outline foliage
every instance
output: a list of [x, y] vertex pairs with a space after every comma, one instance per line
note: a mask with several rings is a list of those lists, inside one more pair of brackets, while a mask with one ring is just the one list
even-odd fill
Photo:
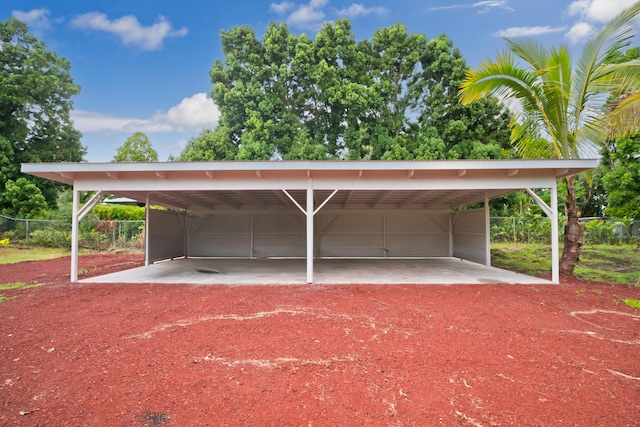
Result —
[[640, 309], [640, 300], [630, 299], [625, 299], [625, 303], [629, 306], [635, 308]]
[[456, 99], [457, 90], [466, 70], [465, 60], [445, 35], [428, 43], [424, 34], [408, 34], [406, 27], [400, 24], [376, 30], [370, 40], [357, 41], [349, 21], [345, 19], [325, 24], [313, 40], [304, 34], [296, 37], [285, 24], [271, 23], [260, 41], [252, 28], [243, 26], [220, 32], [225, 60], [216, 60], [210, 72], [213, 85], [212, 96], [221, 113], [219, 125], [214, 131], [206, 131], [190, 142], [180, 156], [179, 160], [215, 160], [230, 159], [253, 160], [284, 159], [408, 159], [495, 158], [504, 156], [502, 149], [508, 147], [508, 118], [505, 108], [491, 98], [469, 106], [461, 106]]
[[24, 177], [20, 177], [16, 181], [10, 180], [6, 181], [4, 191], [1, 195], [0, 199], [4, 206], [2, 212], [7, 215], [14, 216], [21, 218], [33, 218], [40, 217], [46, 209], [47, 205], [45, 198], [40, 189], [35, 184]]
[[232, 159], [236, 157], [237, 152], [237, 148], [229, 141], [227, 128], [220, 126], [213, 130], [203, 130], [198, 136], [191, 139], [176, 160], [181, 161], [210, 161]]
[[603, 151], [602, 163], [608, 171], [602, 179], [607, 195], [607, 207], [604, 213], [616, 218], [640, 218], [640, 134], [636, 134], [634, 137], [620, 138], [606, 150]]
[[490, 231], [492, 240], [498, 242], [516, 242], [535, 243], [550, 242], [551, 226], [550, 220], [545, 216], [539, 213], [527, 213], [527, 216], [513, 217], [492, 218]]
[[92, 213], [100, 220], [117, 220], [121, 221], [140, 220], [145, 220], [145, 208], [143, 207], [126, 205], [116, 205], [100, 204], [92, 209]]
[[[628, 45], [633, 35], [630, 21], [640, 13], [640, 2], [621, 13], [606, 25], [587, 42], [578, 60], [573, 62], [568, 47], [546, 49], [532, 39], [506, 40], [509, 49], [498, 54], [495, 60], [489, 59], [476, 70], [469, 71], [461, 87], [460, 100], [465, 104], [478, 100], [490, 94], [517, 101], [522, 110], [512, 125], [511, 140], [520, 155], [526, 158], [578, 158], [594, 144], [604, 145], [607, 135], [615, 132], [609, 124], [593, 113], [592, 102], [603, 94], [624, 92], [640, 83], [640, 69], [631, 62], [616, 64], [614, 69], [610, 62]], [[567, 194], [565, 202], [567, 220], [564, 236], [564, 250], [560, 265], [562, 274], [571, 274], [579, 258], [582, 230], [580, 225], [574, 177], [569, 175], [565, 178]], [[523, 65], [516, 64], [517, 57]]]
[[142, 132], [136, 132], [131, 136], [117, 149], [117, 153], [114, 157], [114, 161], [119, 162], [158, 162], [158, 153], [152, 146], [146, 134]]
[[[45, 202], [45, 207], [53, 207], [62, 184], [35, 177], [25, 177], [19, 174], [18, 165], [22, 163], [43, 162], [81, 161], [86, 151], [80, 143], [80, 134], [74, 127], [69, 115], [73, 105], [72, 99], [79, 93], [80, 87], [73, 83], [70, 73], [70, 64], [68, 60], [47, 49], [45, 44], [29, 33], [26, 25], [14, 18], [0, 22], [0, 125], [0, 182], [18, 182], [22, 179], [37, 186]], [[30, 193], [0, 198], [0, 210], [17, 216], [26, 205], [22, 202], [15, 204], [15, 200], [24, 201], [37, 192], [25, 184], [18, 184], [13, 190], [24, 190]], [[41, 207], [39, 196], [36, 210]]]
[[[450, 158], [449, 159], [465, 158], [482, 159], [502, 158], [511, 148], [509, 142], [509, 125], [510, 117], [506, 109], [492, 97], [483, 98], [466, 106], [458, 102], [458, 90], [464, 79], [468, 68], [458, 49], [454, 47], [452, 41], [443, 35], [429, 41], [421, 56], [422, 71], [419, 83], [423, 88], [420, 100], [420, 136], [427, 138], [426, 145], [434, 148], [422, 150], [424, 159]], [[443, 152], [440, 156], [428, 156], [434, 152]]]
[[[581, 280], [588, 280], [618, 284], [640, 285], [640, 265], [636, 262], [640, 254], [640, 248], [636, 245], [605, 245], [587, 244], [583, 249], [580, 261], [575, 270], [575, 276]], [[548, 245], [541, 244], [492, 243], [492, 265], [497, 267], [532, 275], [547, 275], [551, 269], [551, 252]]]

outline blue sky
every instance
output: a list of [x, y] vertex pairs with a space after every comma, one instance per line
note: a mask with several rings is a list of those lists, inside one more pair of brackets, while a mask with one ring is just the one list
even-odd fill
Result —
[[260, 37], [271, 21], [286, 22], [293, 33], [313, 36], [324, 22], [346, 17], [350, 19], [358, 39], [371, 38], [375, 29], [401, 22], [413, 33], [424, 33], [429, 39], [445, 33], [461, 51], [469, 66], [475, 66], [504, 47], [503, 37], [532, 37], [547, 45], [565, 44], [578, 51], [588, 36], [635, 0], [317, 0], [249, 1], [103, 0], [82, 1], [70, 0], [3, 0], [0, 4], [0, 21], [14, 16], [28, 23], [31, 31], [50, 48], [71, 61], [73, 79], [83, 88], [74, 105], [73, 118], [77, 129], [83, 133], [82, 143], [89, 148], [86, 160], [93, 162], [111, 161], [121, 144], [136, 131], [144, 131], [164, 162], [170, 154], [178, 155], [185, 143], [202, 129], [215, 127], [218, 113], [209, 96], [212, 85], [207, 74], [213, 62], [224, 57], [221, 51], [219, 33], [234, 26], [251, 25]]

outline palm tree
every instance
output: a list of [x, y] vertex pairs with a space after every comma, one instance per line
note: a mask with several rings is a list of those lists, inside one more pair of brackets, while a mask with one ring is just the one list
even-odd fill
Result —
[[[640, 77], [637, 61], [613, 65], [608, 64], [614, 56], [630, 44], [633, 34], [630, 21], [640, 13], [640, 1], [614, 18], [587, 42], [580, 56], [574, 66], [567, 46], [547, 49], [530, 39], [506, 40], [509, 48], [497, 55], [495, 60], [488, 59], [476, 69], [469, 70], [460, 90], [460, 100], [464, 105], [488, 95], [495, 95], [505, 100], [515, 100], [520, 106], [522, 111], [512, 122], [511, 142], [523, 158], [554, 158], [563, 159], [580, 158], [581, 154], [595, 152], [594, 148], [605, 145], [607, 136], [619, 132], [609, 127], [616, 124], [615, 117], [624, 103], [610, 103], [610, 113], [605, 115], [602, 107], [609, 94], [634, 94], [639, 87]], [[560, 273], [571, 274], [578, 261], [583, 227], [579, 222], [580, 213], [577, 208], [574, 177], [569, 175], [565, 178], [567, 192], [565, 202], [567, 221], [564, 232], [564, 248], [560, 263]], [[522, 65], [514, 63], [516, 56]]]

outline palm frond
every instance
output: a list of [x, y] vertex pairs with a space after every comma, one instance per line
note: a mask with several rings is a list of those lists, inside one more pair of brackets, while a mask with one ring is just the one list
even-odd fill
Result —
[[578, 124], [582, 119], [582, 114], [592, 95], [598, 91], [594, 84], [604, 75], [602, 66], [616, 54], [622, 48], [628, 45], [633, 35], [631, 24], [632, 19], [640, 13], [640, 1], [622, 12], [614, 18], [587, 42], [577, 63], [572, 92], [572, 101], [573, 113]]
[[627, 93], [610, 103], [611, 110], [604, 119], [608, 126], [609, 136], [613, 138], [618, 137], [630, 136], [640, 132], [640, 90], [635, 92]]

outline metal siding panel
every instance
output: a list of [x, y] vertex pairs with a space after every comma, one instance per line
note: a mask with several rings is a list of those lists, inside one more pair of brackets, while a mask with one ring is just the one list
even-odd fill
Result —
[[149, 255], [149, 262], [154, 262], [166, 259], [180, 257], [185, 255], [184, 230], [178, 213], [171, 211], [150, 210], [148, 227], [149, 237], [147, 250]]
[[454, 246], [453, 256], [483, 264], [485, 263], [486, 248], [485, 227], [485, 213], [484, 209], [475, 209], [477, 210], [461, 211], [458, 215], [457, 221], [454, 228], [453, 239], [453, 248]]
[[430, 235], [424, 234], [416, 234], [412, 235], [408, 234], [393, 234], [386, 237], [387, 257], [448, 257], [448, 243], [449, 245], [448, 235], [443, 234], [439, 235], [435, 234]]
[[254, 236], [254, 257], [305, 257], [306, 251], [306, 234], [262, 234]]
[[324, 235], [320, 237], [320, 241], [319, 256], [324, 257], [380, 257], [384, 256], [383, 243], [383, 238], [382, 234], [335, 234], [333, 235]]

